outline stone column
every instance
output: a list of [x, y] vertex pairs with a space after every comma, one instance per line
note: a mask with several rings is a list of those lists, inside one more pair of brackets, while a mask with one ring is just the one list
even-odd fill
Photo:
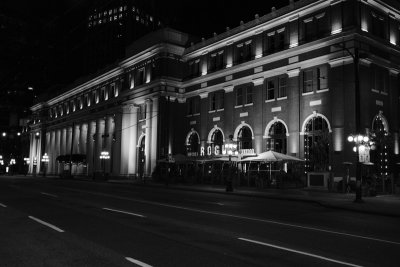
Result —
[[89, 123], [88, 121], [87, 133], [87, 137], [86, 141], [87, 147], [86, 146], [87, 154], [87, 167], [88, 175], [94, 174], [93, 173], [95, 168], [93, 167], [95, 166], [94, 163], [95, 162], [94, 155], [94, 151], [96, 140], [95, 132], [96, 126], [96, 122], [94, 121], [90, 121]]
[[114, 157], [113, 164], [113, 174], [114, 176], [121, 175], [122, 173], [121, 168], [123, 159], [121, 157], [122, 150], [121, 149], [121, 141], [122, 121], [122, 110], [121, 110], [115, 114], [114, 123], [115, 121], [115, 131], [114, 129], [115, 135], [115, 141], [113, 145], [114, 147], [113, 159]]
[[102, 169], [100, 158], [100, 154], [103, 149], [104, 129], [104, 119], [102, 118], [98, 118], [96, 124], [96, 142], [94, 150], [95, 167], [95, 171], [101, 171]]
[[145, 138], [145, 158], [146, 156], [145, 163], [145, 168], [144, 175], [149, 177], [150, 175], [151, 177], [151, 156], [150, 154], [151, 150], [150, 145], [151, 147], [151, 123], [152, 117], [151, 119], [152, 113], [152, 103], [151, 99], [146, 99], [146, 117]]
[[111, 167], [112, 155], [111, 145], [112, 143], [112, 116], [106, 116], [104, 120], [104, 125], [103, 144], [103, 150], [109, 152], [110, 158], [110, 159], [105, 161], [106, 166], [105, 167], [106, 172], [109, 173], [110, 173]]
[[56, 160], [57, 154], [56, 156], [55, 143], [55, 130], [51, 131], [51, 137], [49, 153], [49, 174], [55, 174], [56, 172], [56, 164], [57, 164]]
[[[58, 129], [56, 130], [55, 149], [56, 154], [55, 152], [56, 157], [60, 156], [61, 154], [61, 143], [60, 145], [61, 139], [61, 129]], [[56, 168], [56, 174], [60, 174], [61, 172], [61, 163], [57, 162], [55, 166]]]
[[150, 156], [151, 160], [150, 165], [150, 176], [153, 171], [154, 171], [157, 161], [157, 157], [158, 139], [158, 125], [159, 99], [157, 98], [153, 98], [152, 103], [152, 110], [151, 115], [152, 113], [151, 122], [151, 151]]
[[129, 174], [137, 174], [137, 160], [138, 162], [137, 155], [137, 141], [138, 121], [138, 107], [132, 105], [130, 108], [130, 124], [129, 133], [130, 137], [129, 154], [129, 165], [128, 170]]
[[34, 155], [33, 157], [34, 149], [34, 134], [32, 133], [31, 132], [29, 136], [30, 140], [30, 146], [29, 157], [30, 161], [28, 171], [28, 173], [32, 174], [33, 172], [33, 161]]

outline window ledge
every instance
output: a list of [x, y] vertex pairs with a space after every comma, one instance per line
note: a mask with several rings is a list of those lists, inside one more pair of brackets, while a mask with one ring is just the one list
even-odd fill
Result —
[[193, 114], [193, 116], [199, 116], [200, 114], [201, 113], [197, 113]]
[[305, 92], [307, 93], [302, 93], [302, 96], [305, 96], [314, 94], [314, 92]]
[[317, 93], [322, 93], [330, 91], [329, 90], [329, 88], [327, 88], [325, 89], [317, 90]]
[[249, 106], [253, 106], [253, 103], [249, 103], [244, 105], [245, 107]]
[[241, 108], [243, 107], [243, 105], [238, 105], [233, 107], [236, 108], [234, 109]]
[[224, 108], [220, 109], [215, 110], [218, 112], [224, 111]]
[[270, 100], [265, 100], [265, 104], [266, 103], [274, 102], [276, 100], [274, 99], [268, 99]]
[[140, 119], [139, 122], [142, 122], [146, 120], [147, 119]]
[[379, 90], [373, 89], [370, 90], [375, 93], [379, 93]]
[[286, 96], [284, 97], [277, 98], [278, 102], [280, 100], [285, 100], [289, 97]]
[[381, 94], [387, 96], [389, 94], [386, 92], [380, 92]]
[[189, 117], [187, 118], [194, 116], [191, 114], [189, 114], [185, 117]]
[[208, 111], [208, 113], [213, 113], [217, 111], [215, 110], [212, 110]]

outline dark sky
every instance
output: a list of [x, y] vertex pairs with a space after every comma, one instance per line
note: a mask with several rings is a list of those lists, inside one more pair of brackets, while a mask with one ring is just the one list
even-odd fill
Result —
[[[64, 49], [69, 49], [74, 43], [74, 38], [78, 38], [83, 34], [82, 30], [86, 24], [88, 6], [95, 0], [0, 0], [0, 92], [10, 90], [24, 90], [31, 85], [39, 92], [58, 83], [62, 84], [66, 82], [58, 72], [66, 72], [60, 66], [66, 63], [59, 59], [59, 55], [65, 53]], [[253, 19], [255, 14], [264, 15], [270, 12], [272, 6], [279, 8], [288, 4], [288, 0], [275, 0], [271, 1], [265, 0], [243, 1], [239, 2], [223, 0], [216, 1], [206, 0], [202, 1], [176, 0], [167, 1], [161, 0], [154, 0], [152, 5], [150, 0], [135, 0], [149, 6], [153, 6], [154, 10], [149, 12], [159, 16], [167, 25], [182, 31], [201, 37], [210, 38], [214, 32], [219, 33], [223, 32], [228, 25], [231, 29], [238, 26], [241, 20], [247, 22]]]

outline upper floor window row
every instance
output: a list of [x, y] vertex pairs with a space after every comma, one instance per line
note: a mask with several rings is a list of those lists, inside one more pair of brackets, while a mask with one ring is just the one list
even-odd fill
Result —
[[149, 63], [144, 66], [136, 68], [128, 73], [128, 85], [129, 89], [132, 89], [138, 86], [148, 83], [152, 80], [153, 80], [156, 72], [156, 67], [155, 63]]
[[74, 112], [98, 103], [101, 101], [105, 101], [112, 98], [118, 97], [120, 90], [118, 84], [115, 82], [110, 84], [81, 95], [76, 98], [69, 100], [49, 109], [48, 116], [51, 118], [57, 118]]

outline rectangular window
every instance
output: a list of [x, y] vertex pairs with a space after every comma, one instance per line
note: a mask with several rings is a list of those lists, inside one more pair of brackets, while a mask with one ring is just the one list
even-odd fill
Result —
[[218, 92], [210, 93], [209, 96], [209, 110], [212, 111], [222, 109], [224, 108], [224, 91], [216, 91]]
[[211, 72], [216, 70], [217, 56], [216, 54], [212, 54], [211, 56], [210, 54], [209, 61], [209, 71]]
[[267, 85], [266, 100], [270, 100], [275, 99], [275, 81], [272, 79], [267, 81]]
[[318, 86], [317, 90], [321, 90], [329, 88], [328, 87], [328, 77], [327, 66], [322, 66], [318, 68], [317, 69], [317, 76]]
[[248, 104], [254, 103], [253, 102], [253, 91], [251, 86], [248, 86], [246, 89], [246, 99], [245, 103]]
[[304, 21], [304, 38], [306, 42], [308, 42], [314, 40], [316, 35], [315, 29], [315, 25], [313, 22], [313, 17], [310, 18]]
[[371, 16], [372, 34], [373, 34], [381, 38], [385, 38], [385, 22], [384, 17], [374, 12], [371, 12]]
[[194, 98], [189, 98], [187, 104], [187, 114], [190, 115], [199, 114], [200, 112], [200, 98], [198, 97], [192, 97]]
[[220, 91], [218, 95], [217, 102], [217, 109], [224, 109], [224, 97], [225, 93], [224, 91]]
[[217, 104], [216, 106], [217, 101], [217, 97], [216, 93], [212, 93], [210, 94], [209, 95], [209, 102], [210, 100], [209, 110], [212, 111], [218, 109], [216, 108]]
[[244, 45], [244, 61], [248, 61], [252, 60], [252, 43], [251, 41], [247, 41]]
[[267, 53], [269, 53], [270, 54], [275, 52], [275, 32], [274, 32], [267, 34]]
[[194, 61], [193, 61], [190, 63], [189, 63], [191, 71], [191, 77], [196, 77], [200, 76], [200, 69], [199, 67], [200, 61], [199, 59]]
[[144, 74], [145, 76], [145, 72], [144, 68], [141, 68], [136, 70], [135, 81], [135, 86], [139, 86], [143, 84], [144, 84], [145, 79]]
[[303, 73], [303, 93], [312, 92], [313, 90], [313, 70], [305, 70]]
[[138, 113], [139, 120], [145, 120], [146, 118], [146, 104], [143, 104], [139, 105], [139, 115]]
[[237, 88], [236, 93], [236, 105], [238, 106], [243, 105], [243, 88]]
[[240, 64], [240, 63], [244, 62], [244, 49], [243, 44], [240, 44], [236, 46], [236, 61], [235, 59], [236, 64]]
[[135, 85], [134, 80], [132, 73], [129, 73], [128, 77], [129, 83], [129, 88], [132, 89], [133, 89]]
[[329, 33], [329, 24], [327, 16], [325, 13], [323, 13], [315, 16], [316, 37], [321, 38], [327, 36]]
[[221, 51], [217, 53], [216, 58], [216, 70], [220, 70], [223, 69], [224, 60], [224, 56], [223, 51]]
[[278, 98], [286, 97], [287, 95], [286, 91], [287, 83], [287, 78], [285, 77], [280, 77], [278, 81], [279, 81], [279, 87], [278, 94]]
[[275, 47], [276, 51], [280, 51], [285, 49], [285, 33], [284, 29], [280, 29], [282, 30], [278, 30], [277, 32], [275, 41], [276, 43]]

